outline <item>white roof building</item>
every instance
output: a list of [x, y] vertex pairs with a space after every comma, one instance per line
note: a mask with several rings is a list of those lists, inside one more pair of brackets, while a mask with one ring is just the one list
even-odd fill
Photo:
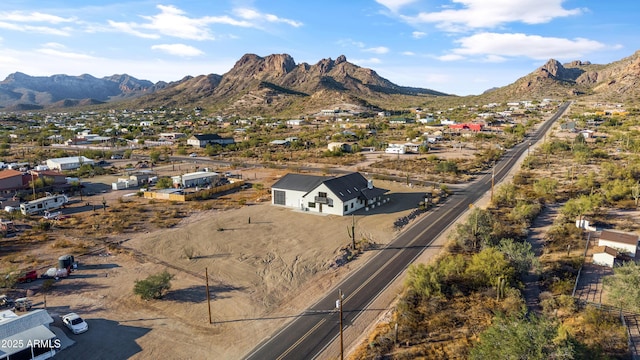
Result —
[[174, 186], [181, 186], [186, 188], [190, 187], [212, 185], [216, 183], [219, 177], [219, 174], [215, 172], [208, 172], [202, 171], [200, 172], [189, 173], [177, 176], [173, 176], [172, 179]]
[[49, 325], [54, 322], [46, 309], [37, 309], [19, 316], [12, 311], [8, 310], [0, 312], [0, 359], [10, 358], [14, 356], [21, 359], [47, 359], [53, 357], [56, 352], [55, 348], [60, 348], [60, 340], [57, 339], [55, 334], [50, 330]]
[[73, 170], [79, 168], [84, 164], [94, 165], [94, 161], [84, 156], [76, 156], [74, 157], [57, 158], [49, 159], [46, 162], [48, 167], [53, 170], [55, 169], [60, 171], [67, 170]]

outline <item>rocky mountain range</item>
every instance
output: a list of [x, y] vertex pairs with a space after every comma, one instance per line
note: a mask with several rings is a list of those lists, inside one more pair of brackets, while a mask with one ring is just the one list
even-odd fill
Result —
[[518, 97], [540, 98], [545, 97], [565, 98], [582, 97], [587, 97], [597, 100], [603, 100], [621, 102], [639, 98], [640, 92], [640, 50], [633, 55], [606, 65], [593, 64], [587, 61], [573, 61], [565, 64], [553, 59], [548, 60], [545, 64], [529, 74], [517, 80], [512, 84], [501, 88], [493, 89], [485, 94], [493, 98], [500, 98], [504, 99]]
[[128, 75], [114, 75], [102, 78], [97, 78], [85, 73], [79, 76], [59, 75], [44, 77], [40, 76], [36, 77], [17, 72], [9, 75], [5, 80], [0, 82], [0, 107], [23, 109], [40, 109], [44, 107], [63, 107], [96, 104], [136, 97], [155, 92], [170, 85], [164, 82], [155, 83], [145, 80], [139, 80]]
[[[238, 60], [232, 69], [223, 75], [213, 74], [187, 77], [171, 83], [140, 80], [125, 74], [99, 78], [86, 74], [78, 76], [58, 75], [46, 77], [35, 77], [20, 73], [13, 73], [0, 83], [0, 107], [9, 110], [26, 110], [107, 104], [111, 106], [134, 107], [184, 107], [197, 106], [229, 114], [257, 114], [308, 113], [326, 108], [339, 107], [358, 107], [362, 109], [386, 109], [423, 104], [429, 99], [454, 96], [430, 89], [399, 86], [380, 76], [373, 70], [352, 64], [344, 57], [323, 59], [312, 65], [305, 63], [297, 64], [289, 54], [276, 54], [263, 57], [253, 54], [247, 54]], [[640, 96], [640, 51], [627, 58], [605, 65], [599, 65], [584, 61], [575, 61], [564, 64], [552, 59], [531, 73], [506, 86], [489, 90], [480, 96], [487, 101], [507, 100], [517, 98], [559, 97], [564, 98], [590, 96], [605, 100], [622, 101]]]

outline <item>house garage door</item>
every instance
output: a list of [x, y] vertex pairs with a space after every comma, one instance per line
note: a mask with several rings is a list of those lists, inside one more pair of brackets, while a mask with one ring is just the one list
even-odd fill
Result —
[[274, 190], [274, 204], [279, 205], [286, 205], [286, 195], [285, 197], [286, 191]]

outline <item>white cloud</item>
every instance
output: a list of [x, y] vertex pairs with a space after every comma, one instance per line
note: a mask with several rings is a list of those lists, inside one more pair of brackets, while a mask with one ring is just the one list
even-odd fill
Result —
[[378, 3], [386, 7], [390, 10], [394, 12], [397, 12], [400, 8], [404, 6], [412, 3], [416, 1], [414, 0], [374, 0]]
[[582, 38], [570, 39], [513, 33], [504, 34], [496, 33], [479, 33], [471, 36], [462, 38], [456, 41], [461, 46], [453, 50], [451, 56], [455, 55], [462, 56], [483, 56], [488, 61], [494, 61], [498, 60], [503, 61], [505, 57], [528, 57], [533, 59], [544, 60], [551, 58], [564, 59], [573, 59], [581, 57], [585, 54], [603, 49], [605, 45], [599, 42]]
[[427, 35], [425, 32], [418, 31], [414, 31], [413, 33], [412, 31], [412, 37], [416, 39], [418, 39], [422, 38]]
[[261, 13], [254, 9], [246, 8], [236, 8], [233, 12], [238, 16], [246, 20], [260, 21], [264, 21], [272, 23], [282, 23], [287, 24], [294, 27], [299, 27], [303, 25], [303, 23], [293, 20], [279, 17], [275, 15], [271, 14]]
[[40, 54], [47, 55], [60, 59], [64, 59], [81, 60], [88, 60], [95, 59], [94, 57], [86, 54], [69, 51], [67, 51], [65, 46], [61, 44], [55, 43], [47, 43], [41, 48], [35, 51]]
[[389, 52], [389, 50], [388, 48], [383, 46], [378, 46], [380, 47], [375, 47], [364, 49], [363, 50], [364, 52], [368, 52], [378, 54], [385, 54]]
[[138, 25], [141, 29], [156, 31], [161, 34], [185, 39], [198, 40], [207, 40], [214, 39], [207, 26], [212, 20], [206, 17], [202, 18], [192, 18], [185, 16], [185, 12], [173, 6], [158, 5], [157, 7], [162, 13], [152, 16], [142, 16], [143, 19], [148, 20], [148, 23]]
[[109, 20], [108, 22], [112, 30], [123, 32], [142, 38], [157, 39], [163, 36], [168, 36], [182, 39], [195, 40], [216, 40], [209, 27], [213, 24], [218, 24], [249, 28], [259, 28], [264, 23], [283, 23], [295, 27], [302, 26], [302, 23], [294, 20], [282, 18], [272, 14], [261, 13], [253, 9], [243, 8], [233, 9], [234, 14], [239, 18], [235, 18], [226, 15], [218, 16], [190, 17], [183, 10], [171, 5], [156, 5], [160, 13], [150, 16], [145, 15], [140, 16], [145, 22], [120, 22]]
[[115, 30], [132, 35], [142, 38], [152, 39], [156, 39], [160, 38], [160, 35], [153, 33], [147, 33], [136, 30], [135, 27], [140, 27], [135, 24], [119, 22], [108, 20], [109, 25]]
[[9, 30], [23, 32], [35, 33], [51, 35], [64, 36], [71, 36], [71, 29], [67, 28], [59, 28], [61, 29], [45, 26], [36, 26], [30, 25], [18, 24], [2, 21], [0, 21], [0, 29], [4, 29]]
[[27, 13], [19, 11], [15, 11], [13, 12], [8, 12], [0, 13], [0, 18], [6, 21], [11, 22], [22, 22], [20, 23], [29, 22], [44, 22], [54, 24], [64, 23], [71, 22], [75, 21], [75, 18], [65, 18], [54, 15], [47, 14], [38, 12]]
[[406, 51], [402, 52], [402, 55], [409, 56], [415, 56], [416, 54], [414, 52], [410, 51]]
[[494, 28], [508, 23], [519, 22], [527, 24], [535, 24], [546, 23], [555, 18], [582, 14], [583, 9], [565, 9], [561, 4], [566, 0], [451, 0], [452, 6], [436, 12], [421, 12], [415, 15], [402, 15], [401, 18], [410, 23], [433, 23], [443, 30], [455, 32], [470, 28]]
[[191, 46], [183, 44], [162, 44], [158, 45], [154, 45], [150, 48], [153, 50], [157, 50], [162, 51], [169, 54], [178, 56], [189, 57], [199, 56], [205, 54], [200, 50]]
[[350, 59], [350, 62], [360, 66], [366, 66], [378, 64], [382, 63], [382, 62], [379, 58], [371, 57], [373, 58], [363, 59]]

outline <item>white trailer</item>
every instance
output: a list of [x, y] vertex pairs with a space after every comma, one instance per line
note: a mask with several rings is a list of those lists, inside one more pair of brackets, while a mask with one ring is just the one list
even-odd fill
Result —
[[23, 215], [30, 215], [39, 213], [43, 213], [49, 210], [54, 210], [62, 207], [70, 201], [66, 195], [49, 195], [49, 196], [24, 203], [20, 204], [20, 209]]

